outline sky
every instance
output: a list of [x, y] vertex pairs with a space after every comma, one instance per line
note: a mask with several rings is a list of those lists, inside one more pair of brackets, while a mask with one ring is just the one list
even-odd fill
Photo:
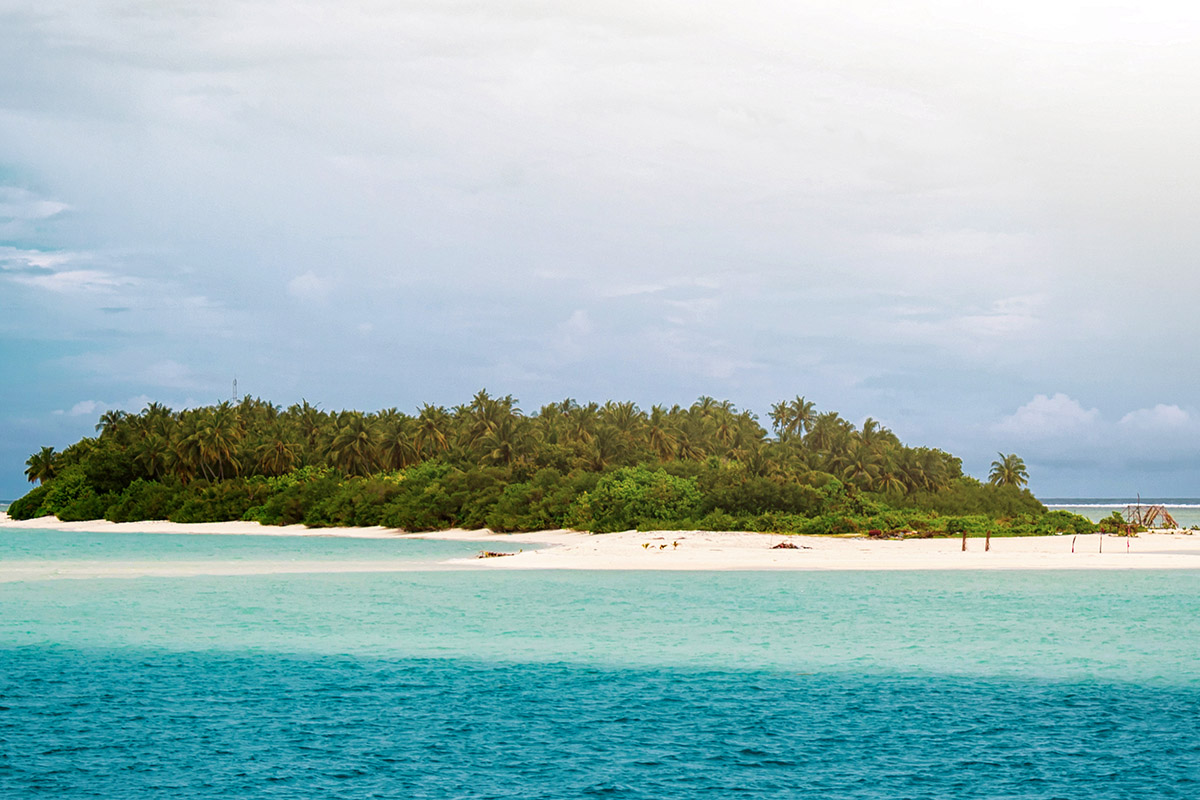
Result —
[[771, 403], [801, 395], [856, 422], [874, 416], [910, 444], [946, 448], [982, 479], [999, 452], [1022, 455], [1038, 496], [1200, 496], [1200, 333], [1198, 264], [1200, 5], [1162, 2], [820, 2], [609, 0], [477, 2], [0, 0], [0, 500], [25, 492], [24, 460], [44, 444], [60, 448], [90, 433], [104, 409], [140, 410], [151, 399], [178, 408], [229, 399], [232, 388], [285, 406], [304, 399], [330, 410], [460, 404], [480, 388], [517, 397], [526, 413], [560, 398], [688, 404], [705, 394], [767, 417]]

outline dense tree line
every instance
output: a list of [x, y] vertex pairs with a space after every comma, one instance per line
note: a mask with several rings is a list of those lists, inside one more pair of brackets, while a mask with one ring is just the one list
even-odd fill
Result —
[[97, 433], [59, 452], [46, 447], [29, 458], [27, 476], [41, 485], [9, 508], [13, 517], [53, 513], [65, 518], [213, 520], [242, 518], [314, 524], [384, 524], [413, 530], [466, 524], [508, 530], [563, 526], [608, 530], [638, 525], [716, 527], [823, 532], [872, 528], [944, 530], [948, 527], [1044, 526], [1046, 510], [1024, 489], [1025, 465], [1012, 455], [986, 485], [963, 475], [960, 460], [938, 449], [907, 446], [872, 418], [857, 427], [834, 411], [819, 413], [803, 396], [772, 406], [769, 432], [753, 413], [707, 396], [688, 406], [654, 406], [647, 412], [630, 402], [582, 403], [567, 399], [525, 414], [513, 398], [479, 391], [469, 403], [449, 408], [424, 404], [414, 415], [396, 410], [327, 412], [305, 402], [284, 409], [259, 399], [175, 411], [153, 402], [136, 415], [112, 410], [100, 416]]

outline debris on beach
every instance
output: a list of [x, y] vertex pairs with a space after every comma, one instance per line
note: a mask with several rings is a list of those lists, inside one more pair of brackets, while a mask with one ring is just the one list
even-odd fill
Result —
[[770, 549], [801, 549], [796, 545], [788, 541], [783, 541], [771, 547]]
[[493, 558], [511, 556], [516, 555], [513, 553], [509, 553], [490, 551], [483, 550], [478, 553], [477, 558], [481, 559], [488, 558]]
[[932, 538], [932, 532], [922, 532], [897, 530], [885, 531], [878, 529], [872, 529], [867, 531], [867, 537], [871, 539], [888, 539], [925, 538]]

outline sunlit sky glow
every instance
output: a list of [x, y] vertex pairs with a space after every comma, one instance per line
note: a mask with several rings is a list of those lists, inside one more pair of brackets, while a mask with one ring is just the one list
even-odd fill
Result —
[[686, 404], [706, 393], [766, 415], [772, 402], [801, 394], [856, 421], [874, 415], [909, 443], [948, 448], [981, 478], [998, 450], [1024, 456], [1039, 495], [1200, 495], [1198, 328], [1200, 171], [1194, 139], [1200, 127], [1200, 7], [1181, 3], [1016, 2], [981, 9], [959, 2], [267, 2], [0, 2], [0, 499], [24, 492], [23, 461], [41, 445], [64, 446], [88, 431], [105, 408], [139, 409], [151, 398], [177, 408], [228, 398], [235, 375], [241, 390], [286, 405], [305, 398], [327, 409], [462, 403], [480, 387], [517, 396], [526, 412], [563, 397]]

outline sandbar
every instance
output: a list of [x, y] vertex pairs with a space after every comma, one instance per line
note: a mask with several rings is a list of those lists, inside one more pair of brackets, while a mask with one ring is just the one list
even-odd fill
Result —
[[[501, 535], [487, 530], [452, 530], [414, 534], [387, 528], [307, 528], [301, 525], [265, 526], [255, 522], [182, 524], [160, 521], [121, 523], [98, 521], [64, 523], [52, 517], [17, 522], [0, 513], [0, 534], [6, 529], [45, 529], [96, 532], [436, 539], [475, 542], [483, 552], [501, 545], [531, 548], [518, 554], [499, 558], [454, 558], [419, 566], [402, 558], [368, 561], [338, 560], [262, 562], [105, 565], [106, 575], [239, 574], [314, 572], [391, 572], [433, 567], [441, 569], [672, 570], [974, 570], [1200, 569], [1200, 536], [1181, 530], [1146, 532], [1131, 538], [1101, 534], [993, 538], [987, 551], [983, 538], [969, 538], [965, 553], [959, 538], [881, 540], [858, 536], [807, 536], [738, 532], [680, 531], [631, 531], [603, 534], [558, 530]], [[782, 541], [795, 545], [795, 549], [772, 549]], [[95, 572], [90, 570], [79, 564], [81, 576]], [[12, 571], [16, 564], [0, 565], [0, 570]], [[59, 562], [57, 569], [71, 568]]]

